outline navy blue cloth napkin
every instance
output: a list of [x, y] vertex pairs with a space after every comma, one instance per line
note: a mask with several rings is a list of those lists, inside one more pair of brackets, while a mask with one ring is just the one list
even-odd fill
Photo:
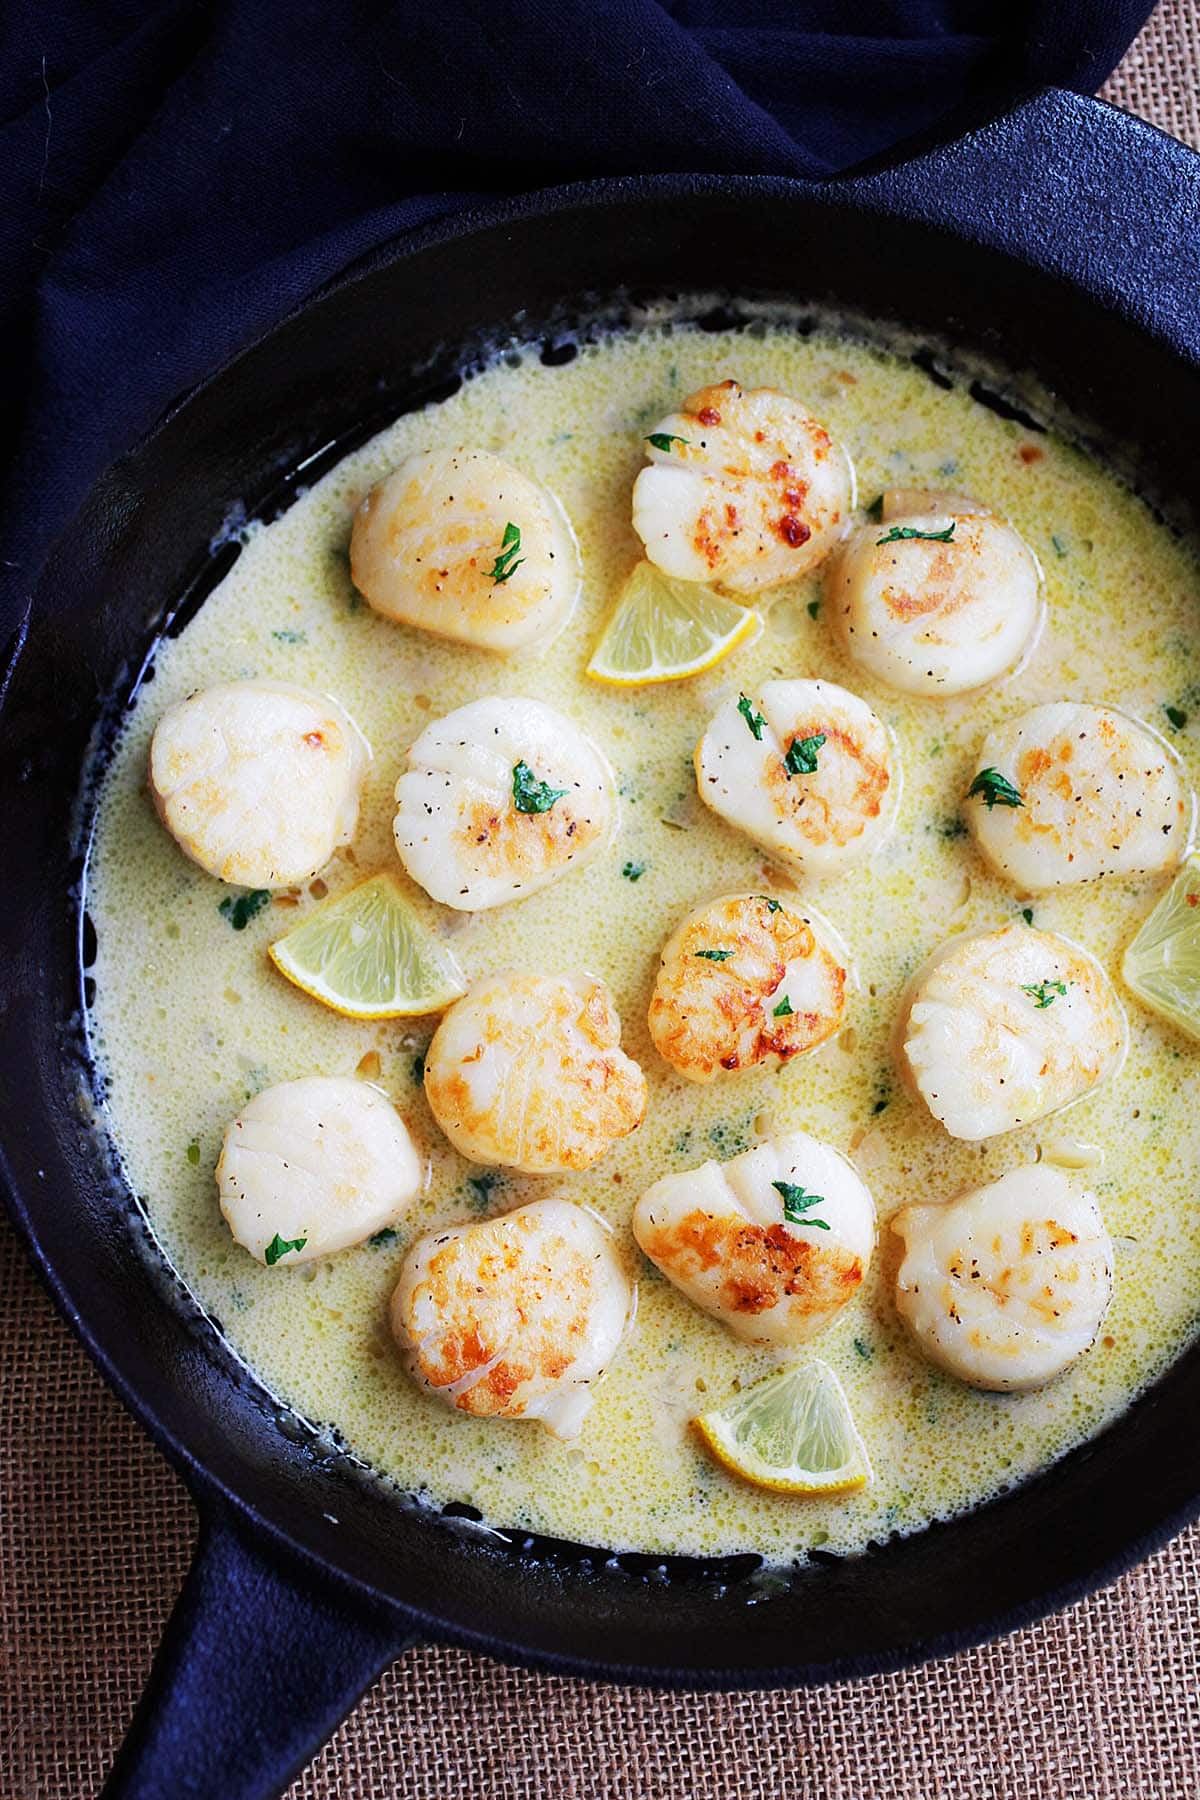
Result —
[[591, 0], [157, 0], [16, 0], [0, 35], [0, 342], [7, 348], [12, 457], [0, 505], [7, 606], [21, 602], [47, 545], [101, 468], [151, 424], [169, 402], [368, 250], [481, 197], [612, 173], [658, 171], [759, 172], [822, 177], [884, 152], [970, 107], [994, 103], [1045, 81], [1091, 93], [1116, 63], [1150, 9], [1147, 0]]

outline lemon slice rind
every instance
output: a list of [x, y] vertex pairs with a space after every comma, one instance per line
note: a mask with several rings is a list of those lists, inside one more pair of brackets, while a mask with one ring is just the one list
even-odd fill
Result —
[[759, 1381], [727, 1403], [695, 1418], [694, 1424], [709, 1449], [722, 1465], [751, 1484], [774, 1492], [797, 1495], [838, 1495], [862, 1489], [872, 1477], [870, 1462], [839, 1380], [827, 1363], [815, 1356]]
[[360, 1020], [420, 1016], [439, 1011], [465, 991], [465, 981], [455, 958], [443, 943], [422, 923], [393, 878], [385, 872], [321, 902], [282, 937], [270, 944], [267, 951], [276, 968], [297, 988], [344, 1016]]
[[675, 580], [644, 561], [634, 566], [585, 671], [591, 678], [612, 686], [644, 685], [688, 678], [711, 668], [760, 629], [759, 615], [703, 585]]
[[1128, 946], [1122, 962], [1123, 978], [1130, 989], [1145, 1005], [1191, 1037], [1200, 1041], [1200, 853], [1193, 852], [1186, 858], [1171, 883]]

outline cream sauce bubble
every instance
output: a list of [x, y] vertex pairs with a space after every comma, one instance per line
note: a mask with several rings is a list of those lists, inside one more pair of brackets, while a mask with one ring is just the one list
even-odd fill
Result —
[[[160, 1241], [183, 1279], [270, 1388], [409, 1490], [478, 1506], [486, 1521], [649, 1554], [754, 1551], [783, 1562], [816, 1545], [837, 1552], [967, 1509], [1054, 1459], [1109, 1421], [1188, 1339], [1200, 1313], [1200, 1214], [1194, 1122], [1200, 1107], [1200, 1054], [1124, 994], [1133, 1042], [1121, 1074], [1062, 1118], [976, 1146], [950, 1140], [904, 1091], [890, 1060], [892, 1024], [908, 977], [949, 933], [1019, 919], [1022, 903], [985, 868], [958, 818], [983, 733], [1011, 712], [1063, 696], [1112, 703], [1163, 729], [1200, 778], [1199, 570], [1144, 505], [1082, 454], [937, 387], [907, 361], [825, 331], [801, 338], [780, 325], [757, 336], [654, 329], [589, 344], [565, 367], [500, 360], [436, 407], [407, 416], [345, 459], [273, 524], [252, 530], [238, 561], [180, 636], [159, 646], [155, 681], [140, 692], [103, 784], [87, 888], [98, 940], [92, 1037], [108, 1085], [107, 1122]], [[358, 837], [322, 877], [332, 891], [383, 868], [402, 876], [391, 841], [392, 792], [407, 746], [430, 719], [483, 694], [534, 694], [565, 710], [604, 748], [619, 775], [622, 818], [616, 842], [591, 866], [516, 906], [455, 918], [410, 891], [473, 977], [504, 968], [593, 971], [608, 983], [651, 1091], [645, 1124], [583, 1176], [537, 1180], [471, 1168], [437, 1133], [415, 1066], [433, 1023], [354, 1024], [304, 997], [270, 968], [265, 948], [311, 904], [310, 893], [280, 896], [238, 933], [217, 910], [227, 891], [183, 859], [155, 817], [144, 779], [149, 735], [166, 704], [209, 682], [250, 675], [295, 682], [336, 695], [375, 747]], [[658, 1176], [745, 1149], [759, 1131], [807, 1130], [853, 1155], [885, 1220], [901, 1205], [980, 1185], [1070, 1137], [1104, 1151], [1089, 1176], [1118, 1247], [1115, 1298], [1098, 1345], [1052, 1387], [1020, 1397], [972, 1392], [922, 1362], [893, 1313], [889, 1292], [898, 1250], [886, 1230], [864, 1289], [814, 1345], [842, 1378], [876, 1471], [873, 1486], [850, 1498], [797, 1500], [755, 1491], [714, 1466], [689, 1428], [689, 1418], [775, 1365], [692, 1307], [639, 1256], [628, 1229], [635, 1199]], [[1016, 525], [1044, 565], [1050, 616], [1029, 664], [983, 692], [939, 703], [889, 692], [845, 659], [820, 613], [819, 576], [774, 595], [762, 634], [706, 677], [627, 693], [588, 682], [583, 670], [613, 595], [638, 556], [629, 495], [652, 423], [696, 387], [731, 376], [801, 396], [853, 454], [864, 502], [888, 486], [950, 487], [979, 496]], [[673, 1073], [652, 1049], [645, 1016], [662, 943], [686, 912], [707, 896], [782, 884], [753, 846], [696, 801], [692, 749], [720, 699], [775, 677], [822, 676], [861, 694], [894, 731], [904, 771], [896, 829], [872, 862], [804, 889], [849, 942], [858, 982], [839, 1038], [778, 1073], [763, 1069], [700, 1088]], [[554, 1194], [585, 1202], [609, 1223], [641, 1298], [633, 1331], [603, 1380], [578, 1443], [564, 1446], [534, 1426], [455, 1418], [411, 1383], [389, 1338], [386, 1311], [406, 1242], [425, 1229]], [[415, 450], [476, 444], [510, 458], [561, 496], [580, 539], [584, 592], [571, 626], [544, 653], [505, 660], [382, 620], [352, 594], [345, 556], [353, 510], [371, 484]], [[310, 1074], [352, 1074], [361, 1066], [395, 1099], [431, 1169], [399, 1235], [302, 1269], [262, 1268], [232, 1241], [219, 1213], [212, 1173], [226, 1124], [261, 1086]], [[1086, 944], [1118, 984], [1121, 950], [1161, 889], [1161, 880], [1123, 879], [1039, 898], [1036, 923]], [[1189, 728], [1164, 727], [1166, 704], [1192, 710]]]

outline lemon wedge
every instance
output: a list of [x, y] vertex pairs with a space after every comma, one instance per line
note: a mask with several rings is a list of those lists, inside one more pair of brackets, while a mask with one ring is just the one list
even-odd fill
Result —
[[710, 1450], [723, 1465], [759, 1488], [795, 1495], [838, 1494], [861, 1489], [871, 1477], [870, 1463], [838, 1377], [825, 1361], [812, 1357], [759, 1381], [724, 1405], [699, 1416], [694, 1423]]
[[1144, 1003], [1194, 1038], [1200, 1039], [1200, 853], [1188, 856], [1171, 884], [1127, 948], [1122, 962], [1125, 982]]
[[638, 563], [624, 584], [613, 613], [587, 667], [588, 676], [611, 685], [636, 685], [682, 679], [708, 670], [760, 628], [758, 615], [702, 585], [668, 577], [646, 561]]
[[309, 995], [342, 1014], [359, 1020], [428, 1014], [440, 1010], [466, 991], [461, 971], [453, 955], [419, 919], [392, 877], [382, 873], [320, 903], [290, 931], [269, 946], [269, 956], [283, 975]]

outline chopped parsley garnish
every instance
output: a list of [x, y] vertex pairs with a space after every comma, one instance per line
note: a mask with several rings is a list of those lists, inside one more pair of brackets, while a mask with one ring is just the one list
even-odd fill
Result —
[[1027, 907], [1022, 910], [1022, 917], [1027, 925], [1032, 927], [1034, 922], [1034, 913], [1032, 908]]
[[1173, 705], [1164, 705], [1164, 711], [1169, 723], [1174, 730], [1181, 730], [1188, 724], [1188, 716], [1187, 712]]
[[198, 1166], [200, 1161], [200, 1147], [197, 1140], [192, 1140], [188, 1145], [186, 1151], [186, 1157], [189, 1164], [194, 1167]]
[[524, 560], [520, 555], [521, 545], [521, 530], [516, 524], [510, 522], [505, 525], [501, 548], [495, 559], [493, 567], [488, 573], [494, 584], [504, 583], [511, 577]]
[[769, 896], [763, 895], [757, 896], [762, 903], [767, 906], [769, 913], [774, 914], [781, 910], [781, 903], [777, 900]]
[[901, 526], [892, 526], [887, 533], [876, 540], [876, 547], [907, 540], [920, 540], [942, 542], [949, 542], [953, 540], [956, 521], [952, 521], [948, 527], [941, 531], [926, 531], [915, 527]]
[[523, 814], [539, 814], [549, 811], [569, 790], [556, 790], [536, 778], [533, 771], [525, 761], [521, 759], [513, 768], [512, 792], [516, 809]]
[[380, 1246], [394, 1242], [397, 1237], [397, 1233], [393, 1227], [384, 1227], [369, 1237], [368, 1242], [369, 1246]]
[[264, 1256], [267, 1266], [273, 1266], [286, 1254], [302, 1250], [307, 1242], [307, 1237], [301, 1237], [291, 1240], [284, 1240], [278, 1231], [265, 1249]]
[[715, 950], [707, 949], [692, 953], [698, 958], [718, 963], [722, 963], [732, 957], [734, 953], [732, 950]]
[[829, 1230], [830, 1226], [825, 1220], [805, 1216], [811, 1208], [824, 1203], [824, 1195], [807, 1193], [802, 1184], [797, 1184], [784, 1181], [775, 1181], [771, 1184], [783, 1198], [785, 1220], [791, 1223]]
[[1040, 983], [1022, 984], [1022, 990], [1032, 998], [1038, 1011], [1048, 1008], [1058, 996], [1067, 996], [1067, 984], [1059, 980], [1048, 980]]
[[307, 642], [307, 635], [303, 630], [281, 629], [272, 631], [273, 638], [282, 643], [290, 645], [300, 645]]
[[1068, 554], [1068, 547], [1064, 540], [1057, 534], [1052, 534], [1051, 541], [1053, 547], [1057, 555], [1061, 558], [1065, 558]]
[[853, 1341], [854, 1348], [857, 1354], [864, 1360], [869, 1360], [873, 1354], [871, 1347], [861, 1338], [855, 1337]]
[[791, 1016], [793, 1015], [793, 1009], [789, 997], [785, 995], [773, 1009], [773, 1017], [780, 1018]]
[[226, 896], [219, 904], [218, 910], [227, 920], [235, 931], [242, 931], [271, 900], [270, 890], [260, 889], [247, 892], [237, 896]]
[[789, 776], [804, 774], [811, 774], [817, 771], [819, 751], [826, 741], [825, 735], [819, 733], [802, 739], [794, 739], [783, 758], [784, 766]]
[[411, 1067], [413, 1080], [418, 1084], [423, 1083], [425, 1068], [425, 1058], [423, 1054], [419, 1054], [413, 1058]]
[[764, 716], [756, 711], [747, 696], [743, 693], [739, 697], [737, 704], [737, 710], [743, 718], [756, 741], [761, 741], [764, 728], [766, 722]]
[[676, 434], [662, 433], [654, 433], [646, 436], [644, 441], [648, 442], [654, 448], [665, 453], [669, 453], [673, 442], [686, 446], [690, 445], [690, 440]]
[[983, 797], [990, 812], [997, 804], [1013, 808], [1024, 806], [1020, 791], [994, 767], [987, 767], [978, 772], [967, 791], [966, 798]]
[[484, 1173], [477, 1176], [467, 1177], [467, 1186], [472, 1190], [473, 1204], [480, 1210], [486, 1209], [490, 1203], [493, 1190], [501, 1179], [497, 1173]]
[[622, 868], [621, 873], [623, 877], [631, 882], [637, 882], [645, 872], [646, 864], [632, 861], [626, 861]]
[[808, 602], [807, 609], [810, 619], [815, 620], [818, 616], [821, 606], [821, 601], [818, 599]]

